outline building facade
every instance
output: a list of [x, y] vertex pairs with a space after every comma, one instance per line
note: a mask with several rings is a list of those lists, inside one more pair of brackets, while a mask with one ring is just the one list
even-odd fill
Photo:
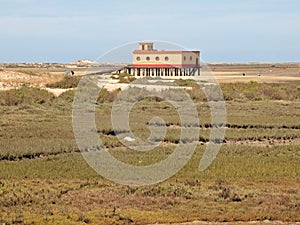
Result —
[[124, 72], [133, 75], [137, 77], [149, 76], [164, 77], [174, 77], [193, 76], [200, 75], [200, 51], [184, 51], [180, 50], [178, 51], [162, 50], [158, 50], [154, 49], [153, 43], [149, 42], [140, 42], [139, 45], [139, 49], [133, 51], [133, 61], [132, 65], [129, 65], [124, 68]]

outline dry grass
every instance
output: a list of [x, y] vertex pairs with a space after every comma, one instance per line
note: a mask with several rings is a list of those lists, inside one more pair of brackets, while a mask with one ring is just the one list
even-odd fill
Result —
[[[15, 224], [136, 224], [183, 222], [196, 220], [213, 221], [236, 221], [265, 220], [300, 221], [300, 207], [300, 148], [299, 143], [293, 143], [300, 135], [299, 112], [300, 104], [298, 96], [292, 98], [298, 89], [295, 83], [270, 86], [263, 84], [250, 83], [251, 84], [229, 84], [224, 88], [230, 98], [230, 89], [234, 88], [241, 93], [249, 93], [270, 88], [288, 90], [293, 90], [286, 95], [280, 94], [282, 100], [278, 100], [272, 95], [260, 92], [264, 97], [260, 100], [250, 98], [245, 95], [226, 102], [228, 115], [226, 141], [217, 157], [208, 169], [203, 172], [198, 171], [199, 162], [205, 149], [205, 143], [199, 143], [191, 160], [178, 174], [162, 183], [144, 187], [130, 187], [114, 184], [102, 178], [91, 169], [78, 152], [73, 135], [71, 116], [71, 107], [74, 91], [69, 91], [57, 97], [46, 92], [26, 87], [17, 91], [1, 92], [0, 99], [6, 99], [1, 108], [0, 127], [0, 223]], [[146, 139], [149, 135], [149, 122], [152, 117], [158, 115], [165, 120], [167, 127], [167, 135], [163, 145], [153, 151], [145, 152], [136, 152], [124, 147], [115, 136], [110, 120], [111, 103], [117, 93], [103, 92], [98, 101], [96, 119], [98, 132], [111, 154], [122, 161], [136, 165], [149, 165], [168, 157], [172, 152], [179, 137], [180, 121], [175, 109], [167, 102], [154, 98], [146, 98], [134, 106], [130, 118], [133, 132], [140, 137]], [[211, 126], [210, 121], [210, 111], [207, 103], [200, 101], [194, 92], [200, 121], [200, 140], [207, 141]], [[271, 141], [282, 140], [266, 145], [251, 145], [246, 142], [262, 142], [266, 140]], [[7, 105], [7, 99], [18, 103]]]

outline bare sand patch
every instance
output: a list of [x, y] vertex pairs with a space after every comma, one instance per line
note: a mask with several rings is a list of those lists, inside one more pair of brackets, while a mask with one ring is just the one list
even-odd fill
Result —
[[29, 73], [24, 73], [16, 71], [0, 71], [0, 90], [12, 89], [13, 88], [18, 88], [22, 86], [27, 85], [32, 87], [36, 87], [41, 88], [45, 87], [47, 83], [54, 82], [60, 79], [60, 77], [58, 76], [53, 76], [46, 74], [38, 74], [34, 75]]

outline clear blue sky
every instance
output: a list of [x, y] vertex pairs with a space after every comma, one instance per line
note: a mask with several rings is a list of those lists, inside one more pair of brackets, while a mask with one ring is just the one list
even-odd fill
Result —
[[0, 0], [0, 62], [46, 61], [53, 62], [69, 62], [81, 59], [88, 59], [93, 60], [113, 48], [126, 43], [143, 40], [155, 40], [168, 41], [179, 44], [189, 49], [200, 49], [202, 53], [201, 58], [207, 62], [241, 62], [264, 61], [300, 61], [300, 0], [185, 0], [109, 0], [105, 1], [93, 0]]

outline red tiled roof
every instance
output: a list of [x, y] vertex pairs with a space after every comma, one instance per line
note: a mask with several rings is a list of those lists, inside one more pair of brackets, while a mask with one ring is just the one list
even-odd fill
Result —
[[140, 63], [142, 64], [134, 64], [130, 65], [130, 67], [139, 68], [175, 68], [192, 67], [196, 67], [196, 64], [169, 64], [165, 63], [163, 64], [164, 63], [158, 64], [144, 64]]

